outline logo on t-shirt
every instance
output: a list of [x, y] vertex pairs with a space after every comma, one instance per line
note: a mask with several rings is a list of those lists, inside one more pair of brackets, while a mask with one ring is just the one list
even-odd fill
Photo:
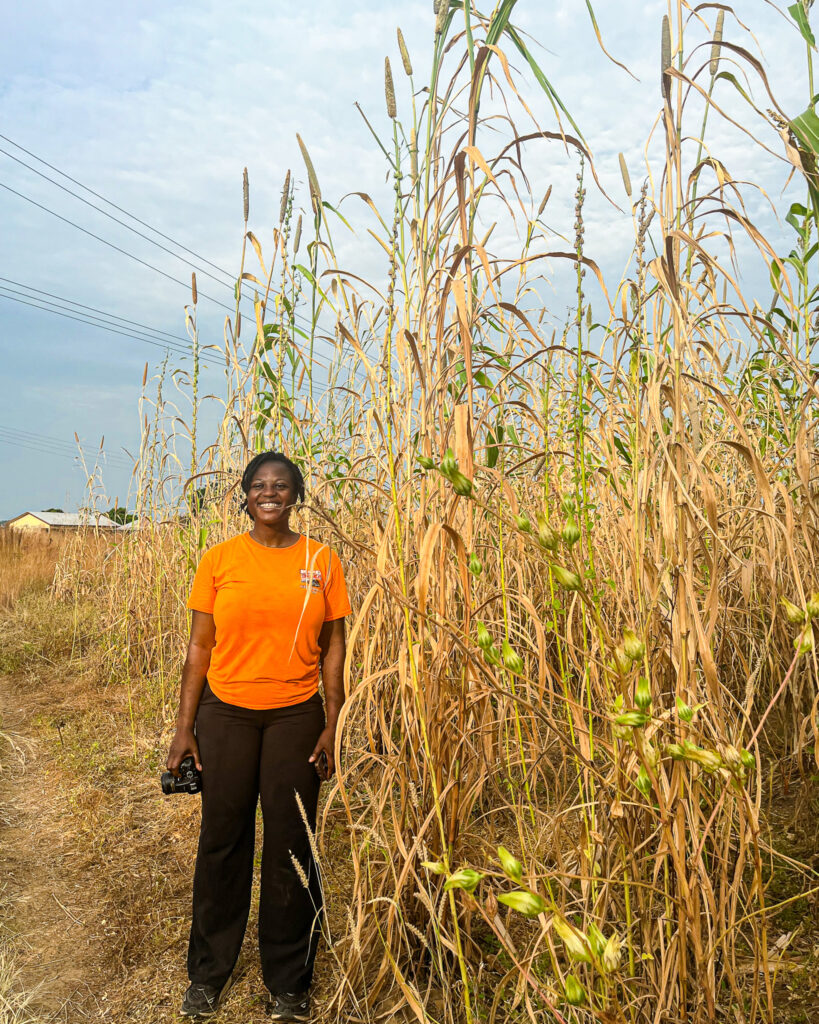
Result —
[[300, 572], [301, 582], [300, 587], [304, 590], [310, 590], [313, 592], [321, 591], [323, 583], [321, 570], [312, 570], [302, 569]]

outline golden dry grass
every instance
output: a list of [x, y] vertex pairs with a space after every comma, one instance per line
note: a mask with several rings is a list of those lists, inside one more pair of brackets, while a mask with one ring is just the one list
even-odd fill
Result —
[[52, 535], [31, 531], [18, 531], [0, 527], [0, 608], [8, 608], [26, 589], [43, 589], [52, 583], [57, 562], [64, 549], [67, 539], [64, 535]]

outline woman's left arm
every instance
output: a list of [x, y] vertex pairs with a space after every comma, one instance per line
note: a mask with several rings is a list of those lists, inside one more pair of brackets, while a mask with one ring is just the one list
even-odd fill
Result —
[[309, 760], [317, 765], [322, 753], [326, 756], [326, 772], [318, 772], [323, 779], [329, 779], [335, 772], [335, 760], [334, 753], [336, 728], [339, 715], [344, 699], [343, 671], [346, 652], [345, 621], [343, 617], [325, 622], [319, 635], [320, 661], [325, 698], [326, 725]]

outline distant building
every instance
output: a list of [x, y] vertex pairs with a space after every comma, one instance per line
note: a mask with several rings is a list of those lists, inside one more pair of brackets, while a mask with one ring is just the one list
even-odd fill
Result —
[[101, 513], [85, 512], [78, 513], [50, 512], [42, 511], [38, 512], [25, 512], [5, 522], [5, 526], [10, 529], [32, 531], [68, 531], [90, 526], [105, 529], [116, 529], [119, 525]]

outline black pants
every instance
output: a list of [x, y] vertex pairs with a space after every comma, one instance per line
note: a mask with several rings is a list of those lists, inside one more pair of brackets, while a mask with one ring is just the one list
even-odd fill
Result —
[[[196, 733], [203, 767], [202, 820], [193, 889], [193, 912], [188, 957], [188, 972], [191, 982], [220, 986], [228, 979], [238, 958], [248, 918], [252, 884], [257, 801], [261, 797], [264, 828], [259, 916], [259, 943], [264, 983], [273, 994], [306, 991], [312, 978], [322, 907], [321, 883], [296, 795], [300, 797], [310, 828], [314, 830], [320, 781], [313, 764], [307, 762], [325, 722], [320, 695], [290, 707], [256, 711], [224, 703], [205, 685], [196, 720]], [[292, 859], [296, 858], [308, 883], [307, 889]]]

